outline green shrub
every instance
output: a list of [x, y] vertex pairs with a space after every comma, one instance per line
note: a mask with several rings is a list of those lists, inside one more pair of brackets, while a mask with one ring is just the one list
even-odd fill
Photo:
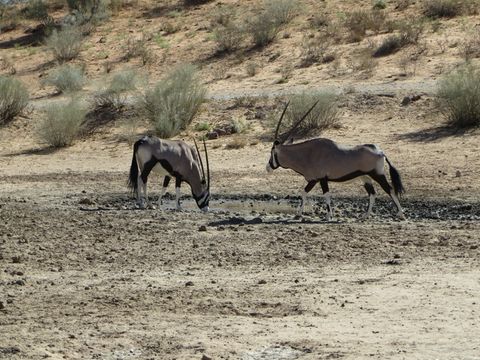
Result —
[[381, 10], [385, 9], [387, 5], [385, 0], [375, 0], [373, 3], [373, 9], [380, 10]]
[[146, 92], [144, 99], [144, 106], [147, 116], [153, 124], [156, 132], [160, 137], [169, 138], [177, 134], [189, 125], [205, 99], [206, 91], [204, 85], [200, 83], [195, 67], [191, 65], [184, 65], [175, 69], [171, 74], [161, 81], [152, 89]]
[[108, 2], [105, 0], [67, 0], [67, 4], [70, 10], [75, 18], [75, 23], [79, 25], [87, 23], [87, 22], [98, 23], [108, 18], [108, 10], [107, 12]]
[[298, 12], [300, 7], [298, 1], [294, 0], [265, 0], [265, 12], [278, 26], [287, 24], [296, 16]]
[[63, 147], [71, 145], [82, 129], [87, 111], [77, 102], [72, 100], [68, 103], [56, 104], [49, 105], [45, 110], [45, 116], [38, 126], [37, 131], [39, 138], [48, 144], [54, 147]]
[[368, 11], [364, 10], [357, 10], [347, 14], [344, 24], [349, 32], [349, 40], [354, 42], [358, 42], [362, 40], [365, 36], [367, 30], [371, 30], [375, 32], [379, 32], [383, 27], [385, 23], [385, 13], [380, 10], [372, 10]]
[[67, 64], [62, 66], [55, 70], [45, 79], [44, 83], [46, 84], [55, 86], [58, 92], [62, 93], [66, 93], [78, 91], [82, 89], [85, 83], [85, 78], [83, 69], [79, 67], [71, 66]]
[[380, 57], [389, 55], [394, 53], [398, 51], [402, 48], [410, 44], [417, 44], [422, 33], [424, 29], [424, 22], [403, 22], [396, 25], [399, 30], [399, 34], [391, 35], [384, 39], [380, 45], [375, 49], [372, 55], [374, 57]]
[[20, 114], [28, 104], [29, 96], [26, 88], [20, 81], [12, 77], [6, 76], [0, 76], [0, 125], [3, 125], [11, 121], [16, 116]]
[[71, 60], [77, 57], [80, 52], [83, 40], [83, 36], [81, 32], [77, 27], [71, 26], [63, 27], [61, 31], [53, 30], [52, 34], [46, 39], [46, 45], [52, 52], [56, 60], [61, 63]]
[[327, 92], [315, 93], [305, 92], [294, 96], [290, 100], [290, 104], [284, 118], [282, 125], [282, 131], [288, 131], [311, 107], [317, 100], [318, 102], [315, 107], [292, 135], [301, 136], [305, 136], [316, 135], [327, 129], [338, 125], [339, 115], [337, 105], [337, 95]]
[[265, 12], [263, 12], [253, 17], [247, 24], [247, 31], [252, 37], [254, 43], [256, 47], [263, 47], [267, 45], [273, 41], [278, 33], [280, 29], [279, 24]]
[[250, 19], [247, 24], [247, 31], [251, 36], [256, 47], [264, 47], [273, 41], [281, 28], [284, 25], [291, 21], [296, 15], [299, 8], [297, 1], [291, 0], [269, 0], [264, 2], [264, 10], [259, 12], [258, 14]]
[[126, 102], [126, 97], [125, 93], [129, 91], [135, 90], [138, 79], [136, 72], [132, 70], [128, 70], [117, 73], [113, 76], [108, 86], [103, 90], [94, 95], [95, 107], [97, 109], [108, 109], [113, 111], [117, 111], [124, 107]]
[[440, 80], [436, 96], [436, 101], [439, 107], [446, 117], [449, 123], [457, 127], [462, 128], [480, 126], [480, 69], [469, 64], [445, 76]]
[[244, 37], [244, 31], [238, 25], [233, 22], [230, 22], [225, 25], [221, 25], [217, 27], [214, 31], [214, 36], [217, 43], [219, 52], [230, 52], [236, 50], [241, 44]]
[[41, 0], [30, 0], [27, 4], [23, 11], [24, 15], [27, 19], [39, 20], [40, 21], [48, 17], [48, 11], [47, 7], [43, 1]]
[[382, 41], [380, 45], [375, 49], [372, 55], [374, 57], [379, 57], [386, 56], [392, 54], [396, 52], [404, 46], [404, 44], [401, 37], [397, 35], [390, 35]]
[[441, 18], [439, 17], [447, 18], [451, 18], [460, 15], [462, 11], [462, 2], [457, 0], [429, 0], [425, 1], [424, 8], [424, 15], [431, 18]]

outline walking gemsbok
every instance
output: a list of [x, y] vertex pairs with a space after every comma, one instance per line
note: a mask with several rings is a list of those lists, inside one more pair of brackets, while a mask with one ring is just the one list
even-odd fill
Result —
[[[293, 144], [291, 139], [287, 144], [290, 136], [316, 105], [316, 102], [303, 117], [283, 136], [278, 136], [279, 128], [288, 106], [288, 102], [282, 113], [276, 129], [274, 142], [271, 151], [271, 155], [267, 165], [267, 172], [271, 172], [279, 167], [291, 169], [300, 174], [306, 179], [307, 184], [303, 191], [300, 212], [303, 213], [307, 195], [318, 182], [320, 182], [327, 207], [327, 220], [331, 219], [333, 213], [329, 191], [328, 182], [341, 182], [360, 177], [369, 196], [369, 202], [367, 216], [371, 214], [375, 198], [375, 190], [371, 181], [375, 180], [392, 199], [398, 211], [397, 215], [404, 220], [404, 215], [397, 196], [405, 191], [404, 190], [399, 172], [395, 169], [380, 148], [372, 144], [359, 145], [352, 147], [343, 146], [325, 138], [316, 138]], [[384, 160], [388, 163], [393, 190], [385, 175]]]
[[137, 204], [143, 208], [148, 205], [147, 184], [147, 180], [148, 176], [152, 170], [160, 175], [165, 175], [162, 191], [158, 201], [158, 206], [162, 206], [162, 198], [172, 177], [175, 177], [176, 187], [176, 206], [177, 210], [181, 210], [180, 199], [180, 187], [182, 182], [186, 182], [190, 185], [193, 196], [199, 208], [205, 212], [209, 210], [210, 190], [210, 176], [208, 156], [206, 145], [204, 140], [204, 146], [207, 171], [206, 175], [200, 153], [195, 139], [195, 149], [183, 141], [179, 140], [165, 140], [154, 137], [145, 136], [135, 143], [129, 177], [128, 185], [136, 194]]

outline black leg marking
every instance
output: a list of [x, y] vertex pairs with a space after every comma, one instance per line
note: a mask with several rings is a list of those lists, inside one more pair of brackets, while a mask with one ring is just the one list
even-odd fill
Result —
[[181, 186], [182, 178], [179, 176], [178, 175], [175, 179], [175, 184], [176, 188], [180, 188]]
[[374, 188], [372, 184], [370, 183], [364, 183], [364, 187], [369, 195], [375, 195], [376, 193]]
[[391, 195], [391, 192], [392, 188], [388, 182], [385, 176], [386, 175], [371, 174], [370, 176], [377, 182], [379, 183], [382, 188], [387, 194]]
[[157, 160], [152, 158], [152, 159], [145, 163], [143, 169], [141, 173], [141, 178], [144, 184], [148, 183], [147, 182], [148, 176], [151, 171], [156, 164], [157, 162]]
[[168, 187], [169, 183], [171, 179], [171, 177], [169, 176], [165, 176], [163, 183], [163, 186], [164, 188]]
[[329, 193], [328, 180], [325, 176], [325, 178], [320, 179], [320, 183], [322, 190], [323, 194], [327, 193], [328, 191]]
[[317, 183], [319, 181], [315, 180], [311, 180], [313, 181], [309, 181], [304, 190], [306, 193], [310, 192]]

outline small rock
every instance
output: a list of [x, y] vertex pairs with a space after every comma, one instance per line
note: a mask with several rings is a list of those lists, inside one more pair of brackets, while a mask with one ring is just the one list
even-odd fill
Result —
[[201, 360], [212, 360], [212, 358], [204, 354], [203, 353]]
[[402, 106], [405, 106], [411, 103], [411, 98], [409, 96], [405, 96], [407, 97], [404, 97], [401, 103]]
[[258, 281], [258, 284], [261, 285], [268, 283], [265, 281], [267, 280], [262, 279]]
[[457, 169], [455, 176], [457, 177], [461, 177], [461, 172], [458, 170]]
[[21, 260], [20, 256], [13, 256], [12, 259], [12, 263], [20, 263], [21, 261]]
[[192, 286], [195, 284], [191, 281], [189, 281], [185, 283], [185, 286]]
[[0, 301], [0, 310], [4, 310], [5, 308], [5, 304], [4, 306], [3, 302]]
[[219, 133], [215, 131], [212, 131], [207, 133], [207, 139], [210, 140], [218, 139], [219, 137]]
[[198, 230], [198, 231], [203, 232], [207, 231], [207, 227], [205, 225], [201, 225]]
[[95, 203], [94, 201], [89, 198], [84, 198], [79, 201], [80, 206], [81, 205], [94, 205]]

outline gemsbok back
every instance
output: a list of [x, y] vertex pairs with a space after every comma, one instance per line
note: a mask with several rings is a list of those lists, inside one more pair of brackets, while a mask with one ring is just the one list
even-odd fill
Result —
[[[341, 182], [360, 177], [369, 196], [369, 202], [367, 212], [367, 216], [371, 215], [376, 193], [373, 184], [373, 180], [379, 184], [382, 188], [392, 199], [398, 211], [396, 215], [403, 219], [405, 218], [399, 202], [398, 197], [404, 190], [399, 172], [393, 166], [380, 148], [372, 144], [367, 144], [350, 147], [340, 145], [331, 140], [324, 138], [316, 138], [293, 144], [290, 136], [293, 132], [308, 115], [316, 105], [316, 102], [301, 119], [285, 134], [279, 137], [278, 132], [283, 118], [288, 107], [287, 102], [276, 128], [275, 139], [271, 151], [271, 155], [267, 165], [267, 172], [271, 172], [280, 167], [294, 170], [305, 178], [307, 183], [302, 194], [302, 201], [299, 213], [303, 213], [307, 195], [319, 181], [320, 182], [327, 207], [327, 220], [331, 220], [333, 213], [328, 182]], [[389, 171], [393, 187], [389, 183], [385, 175], [385, 160], [389, 166]]]
[[210, 176], [208, 156], [206, 145], [204, 140], [204, 148], [206, 161], [207, 173], [206, 175], [200, 153], [195, 139], [195, 148], [180, 140], [165, 140], [154, 137], [145, 136], [139, 140], [134, 144], [132, 161], [130, 169], [128, 185], [136, 194], [137, 204], [142, 208], [148, 207], [147, 182], [148, 176], [152, 170], [157, 174], [165, 176], [162, 191], [158, 201], [158, 206], [162, 206], [162, 199], [168, 185], [172, 177], [175, 177], [176, 186], [176, 209], [181, 211], [180, 196], [180, 191], [181, 183], [185, 182], [189, 184], [191, 188], [192, 194], [199, 208], [205, 212], [209, 210], [210, 190]]

